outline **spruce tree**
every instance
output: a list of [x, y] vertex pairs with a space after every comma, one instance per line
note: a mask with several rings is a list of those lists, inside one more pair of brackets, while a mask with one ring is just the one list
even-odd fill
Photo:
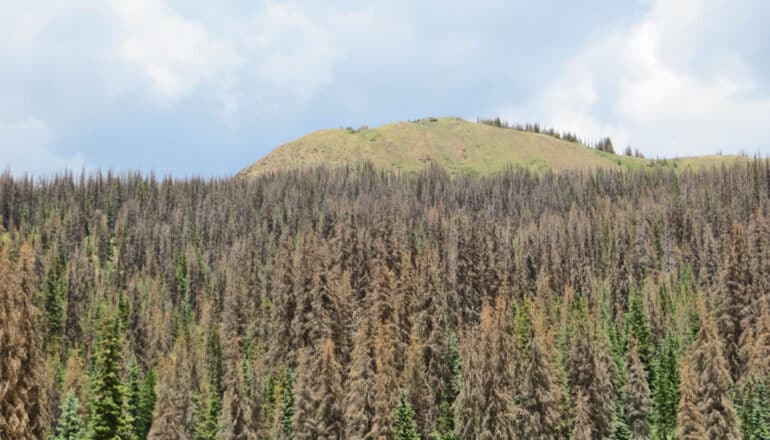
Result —
[[[38, 315], [32, 301], [34, 293], [34, 260], [32, 251], [25, 243], [18, 251], [17, 262], [9, 258], [9, 245], [0, 240], [0, 433], [2, 437], [15, 438], [42, 438], [45, 427], [43, 423], [47, 411], [43, 403], [43, 390], [41, 384], [41, 370], [44, 361], [40, 349], [40, 335], [36, 324]], [[0, 237], [3, 231], [0, 226]]]
[[733, 229], [729, 247], [726, 251], [723, 273], [721, 273], [718, 292], [717, 327], [722, 340], [722, 351], [728, 367], [732, 381], [736, 381], [744, 370], [746, 366], [741, 354], [745, 352], [743, 347], [746, 343], [748, 329], [744, 328], [751, 304], [751, 276], [748, 255], [748, 251], [743, 228], [736, 224]]
[[592, 427], [591, 414], [588, 396], [584, 394], [582, 390], [578, 390], [574, 399], [574, 406], [573, 427], [571, 433], [571, 440], [592, 440], [594, 439]]
[[561, 377], [556, 358], [556, 354], [553, 350], [554, 345], [552, 339], [548, 336], [543, 316], [541, 312], [533, 307], [529, 310], [533, 318], [526, 320], [530, 323], [526, 326], [528, 340], [524, 348], [527, 352], [522, 372], [523, 376], [517, 398], [523, 410], [523, 416], [519, 423], [518, 434], [526, 438], [555, 439], [562, 437], [563, 419], [563, 403], [565, 399], [563, 386], [560, 382]]
[[54, 440], [83, 440], [86, 434], [84, 425], [80, 415], [80, 402], [73, 390], [69, 390], [65, 396], [60, 407], [60, 415], [56, 425]]
[[684, 363], [681, 368], [680, 393], [680, 398], [677, 415], [677, 426], [676, 431], [678, 440], [701, 440], [706, 438], [704, 427], [704, 422], [703, 413], [700, 407], [700, 403], [698, 389], [698, 379], [697, 374], [693, 371], [688, 363]]
[[148, 440], [186, 440], [192, 437], [188, 423], [188, 411], [192, 402], [191, 393], [190, 361], [187, 344], [184, 338], [179, 338], [174, 345], [172, 352], [164, 361], [158, 386], [157, 404], [153, 416], [152, 424], [148, 434]]
[[700, 401], [700, 405], [707, 438], [711, 440], [723, 439], [728, 440], [739, 439], [737, 416], [731, 400], [731, 390], [732, 382], [727, 362], [723, 354], [721, 341], [717, 333], [716, 325], [708, 314], [701, 312], [701, 322], [696, 349], [693, 354], [693, 363], [698, 376], [697, 395]]
[[459, 433], [461, 438], [478, 438], [487, 439], [516, 437], [516, 421], [522, 417], [522, 409], [514, 402], [515, 386], [514, 370], [516, 359], [515, 345], [510, 329], [509, 310], [503, 299], [499, 298], [495, 308], [485, 305], [481, 309], [479, 324], [465, 336], [462, 347], [462, 388], [457, 402], [458, 418], [461, 423]]
[[673, 435], [676, 426], [677, 408], [680, 398], [680, 378], [678, 354], [678, 347], [676, 336], [670, 332], [664, 339], [653, 364], [654, 375], [652, 388], [653, 410], [652, 418], [655, 435], [659, 438], [666, 439]]
[[625, 413], [631, 432], [631, 438], [634, 440], [650, 439], [650, 417], [652, 410], [652, 403], [645, 370], [643, 365], [638, 355], [636, 342], [633, 338], [626, 357], [627, 380], [623, 392], [625, 400]]
[[451, 332], [448, 337], [446, 350], [442, 357], [443, 370], [442, 385], [443, 394], [441, 398], [436, 425], [430, 437], [436, 440], [454, 440], [458, 439], [456, 428], [454, 405], [462, 386], [461, 362], [459, 348], [459, 341], [455, 333]]
[[124, 402], [127, 393], [121, 379], [122, 346], [119, 335], [120, 324], [117, 317], [107, 317], [104, 321], [94, 355], [93, 375], [91, 383], [89, 429], [92, 440], [111, 440], [117, 437], [122, 426], [126, 421], [124, 411]]
[[750, 379], [744, 386], [743, 396], [740, 414], [741, 422], [741, 429], [744, 440], [770, 440], [770, 396], [764, 380], [760, 379]]
[[[317, 386], [313, 394], [313, 400], [317, 403], [314, 420], [315, 433], [319, 439], [327, 439], [344, 438], [344, 425], [342, 417], [343, 408], [342, 407], [343, 401], [342, 368], [337, 359], [335, 346], [331, 338], [327, 338], [322, 344], [318, 358], [318, 362], [312, 372], [318, 375]], [[304, 374], [311, 374], [310, 370]]]
[[401, 390], [399, 394], [398, 403], [395, 409], [393, 417], [393, 426], [392, 431], [394, 440], [418, 440], [420, 439], [414, 419], [414, 411], [406, 396], [405, 390]]

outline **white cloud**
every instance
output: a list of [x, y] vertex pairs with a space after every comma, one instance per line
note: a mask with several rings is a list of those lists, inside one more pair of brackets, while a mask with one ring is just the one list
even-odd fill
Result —
[[121, 60], [137, 69], [144, 78], [149, 81], [152, 91], [164, 98], [178, 98], [189, 94], [195, 87], [204, 82], [228, 75], [244, 61], [230, 42], [212, 37], [203, 24], [177, 15], [163, 1], [143, 0], [122, 0], [111, 3], [117, 18], [118, 46], [117, 51]]
[[65, 169], [79, 171], [85, 167], [85, 160], [81, 154], [77, 153], [68, 157], [62, 156], [52, 151], [53, 136], [47, 125], [41, 120], [34, 118], [27, 118], [8, 122], [0, 122], [0, 169], [10, 169], [16, 174], [29, 173], [38, 174], [49, 174], [59, 172]]
[[[770, 97], [761, 93], [759, 79], [752, 75], [748, 62], [729, 50], [719, 49], [709, 42], [709, 31], [725, 18], [722, 1], [690, 0], [679, 2], [655, 0], [650, 11], [641, 21], [590, 44], [567, 62], [555, 79], [547, 85], [544, 93], [532, 99], [527, 108], [528, 112], [504, 106], [500, 111], [511, 120], [526, 120], [535, 119], [559, 129], [573, 131], [592, 140], [609, 134], [618, 146], [631, 143], [650, 155], [672, 156], [711, 153], [721, 150], [735, 152], [742, 150], [751, 153], [767, 146], [770, 130], [766, 117], [770, 112]], [[703, 58], [720, 61], [704, 63]]]

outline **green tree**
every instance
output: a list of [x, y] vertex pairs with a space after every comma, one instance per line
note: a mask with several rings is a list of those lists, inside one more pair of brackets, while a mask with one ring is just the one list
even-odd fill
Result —
[[44, 287], [44, 304], [43, 304], [47, 322], [49, 336], [55, 340], [61, 336], [63, 329], [64, 305], [66, 300], [67, 290], [66, 259], [63, 254], [59, 254], [51, 268], [47, 271]]
[[461, 373], [461, 362], [459, 348], [459, 339], [455, 333], [451, 332], [448, 338], [447, 349], [443, 356], [444, 373], [443, 376], [443, 394], [440, 405], [439, 412], [435, 428], [430, 437], [437, 440], [456, 440], [458, 437], [456, 433], [456, 425], [454, 415], [454, 404], [460, 392], [462, 376]]
[[124, 402], [127, 393], [120, 376], [121, 354], [122, 348], [119, 336], [119, 320], [115, 317], [110, 317], [104, 322], [94, 355], [90, 400], [90, 432], [92, 440], [112, 440], [118, 437], [122, 425], [128, 422], [124, 410]]
[[406, 393], [401, 389], [399, 396], [398, 403], [393, 416], [393, 428], [394, 440], [418, 440], [420, 439], [414, 419], [414, 411], [411, 405], [406, 398]]
[[770, 396], [765, 381], [760, 379], [750, 379], [745, 386], [743, 401], [740, 409], [741, 429], [744, 440], [770, 440]]
[[630, 294], [628, 310], [625, 316], [625, 321], [626, 335], [627, 339], [635, 338], [639, 357], [642, 362], [647, 373], [652, 377], [652, 362], [654, 351], [654, 345], [651, 328], [645, 307], [644, 299], [639, 291]]
[[673, 435], [676, 426], [677, 410], [680, 398], [680, 380], [678, 346], [676, 336], [670, 332], [663, 340], [653, 364], [652, 390], [653, 408], [652, 420], [656, 437], [664, 439], [669, 438]]
[[80, 409], [80, 402], [73, 390], [69, 390], [65, 396], [60, 408], [61, 413], [57, 421], [54, 440], [82, 440], [85, 436], [85, 429], [79, 413]]

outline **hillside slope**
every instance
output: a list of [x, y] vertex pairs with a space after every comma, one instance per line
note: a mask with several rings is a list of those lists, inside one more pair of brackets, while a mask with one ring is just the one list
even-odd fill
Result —
[[359, 130], [333, 129], [317, 131], [281, 146], [240, 172], [240, 176], [255, 176], [286, 169], [306, 168], [321, 165], [332, 166], [353, 165], [365, 161], [371, 161], [377, 168], [407, 172], [415, 172], [431, 163], [444, 167], [451, 173], [488, 174], [503, 170], [506, 166], [521, 167], [540, 172], [547, 171], [637, 168], [654, 165], [682, 168], [700, 168], [726, 161], [736, 160], [737, 156], [708, 156], [662, 162], [609, 154], [578, 144], [557, 139], [551, 136], [469, 122], [458, 118], [432, 118], [415, 121], [389, 124], [376, 128]]

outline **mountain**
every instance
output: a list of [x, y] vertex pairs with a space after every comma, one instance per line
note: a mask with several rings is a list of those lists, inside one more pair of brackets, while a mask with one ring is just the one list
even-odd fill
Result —
[[607, 153], [578, 143], [565, 141], [549, 135], [450, 118], [427, 118], [414, 121], [389, 124], [376, 128], [320, 130], [278, 147], [261, 159], [241, 171], [239, 176], [255, 176], [286, 169], [306, 168], [320, 165], [333, 166], [353, 165], [366, 161], [381, 169], [415, 172], [431, 163], [445, 167], [451, 173], [490, 174], [510, 166], [527, 168], [535, 172], [572, 170], [613, 169], [636, 169], [644, 167], [701, 168], [747, 158], [737, 156], [706, 156], [668, 160], [652, 160]]

